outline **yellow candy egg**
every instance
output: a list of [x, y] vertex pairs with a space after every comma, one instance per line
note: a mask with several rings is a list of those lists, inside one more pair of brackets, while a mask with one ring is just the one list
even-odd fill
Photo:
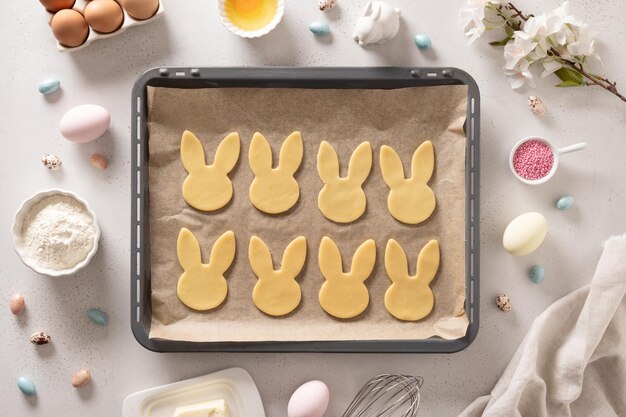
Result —
[[521, 215], [512, 220], [507, 227], [503, 236], [503, 246], [508, 252], [515, 256], [523, 256], [531, 253], [537, 249], [542, 243], [547, 233], [547, 222], [545, 218], [542, 214], [535, 212], [530, 212]]

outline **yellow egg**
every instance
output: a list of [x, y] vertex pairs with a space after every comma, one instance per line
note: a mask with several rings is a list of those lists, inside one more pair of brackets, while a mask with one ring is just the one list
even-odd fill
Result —
[[94, 0], [86, 5], [84, 12], [85, 18], [90, 27], [96, 31], [102, 33], [110, 33], [115, 31], [122, 25], [124, 16], [121, 6], [114, 0]]
[[531, 253], [537, 249], [543, 241], [547, 232], [547, 222], [545, 218], [542, 214], [535, 212], [530, 212], [521, 215], [512, 220], [507, 227], [503, 235], [503, 246], [508, 252], [515, 256], [523, 256]]
[[76, 47], [82, 45], [87, 39], [89, 32], [89, 27], [83, 15], [78, 11], [71, 9], [64, 9], [56, 13], [53, 17], [50, 24], [53, 33], [56, 39], [63, 45], [67, 47]]
[[272, 20], [276, 14], [278, 6], [277, 0], [225, 0], [224, 9], [227, 17], [233, 24], [243, 30], [252, 31], [260, 29], [268, 25]]

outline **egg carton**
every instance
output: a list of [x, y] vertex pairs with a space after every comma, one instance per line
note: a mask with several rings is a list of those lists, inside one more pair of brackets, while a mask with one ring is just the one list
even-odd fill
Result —
[[[73, 52], [84, 48], [88, 46], [96, 40], [109, 38], [117, 35], [123, 32], [128, 28], [145, 24], [152, 22], [160, 17], [164, 12], [163, 2], [159, 0], [159, 6], [156, 13], [148, 19], [140, 20], [135, 19], [130, 16], [123, 7], [124, 19], [122, 25], [114, 32], [105, 34], [94, 31], [90, 26], [89, 30], [89, 34], [86, 40], [82, 45], [75, 47], [66, 47], [57, 41], [57, 49], [61, 52]], [[89, 2], [88, 0], [76, 0], [73, 9], [83, 13], [84, 9]], [[46, 11], [49, 17], [48, 23], [50, 24], [54, 13]]]

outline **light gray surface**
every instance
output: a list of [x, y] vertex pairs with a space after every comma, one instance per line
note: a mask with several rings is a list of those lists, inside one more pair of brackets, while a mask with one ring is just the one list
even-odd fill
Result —
[[[314, 1], [288, 0], [285, 18], [276, 31], [259, 40], [238, 39], [222, 27], [212, 0], [165, 0], [166, 13], [162, 20], [130, 30], [114, 38], [102, 40], [75, 54], [59, 54], [38, 1], [6, 2], [0, 15], [3, 50], [0, 54], [0, 154], [2, 158], [0, 221], [0, 299], [4, 306], [0, 310], [0, 401], [7, 416], [119, 416], [124, 397], [135, 391], [232, 366], [247, 368], [259, 387], [269, 416], [283, 417], [291, 391], [302, 382], [316, 378], [327, 382], [331, 390], [330, 416], [338, 415], [367, 378], [383, 372], [413, 373], [425, 377], [421, 416], [454, 416], [473, 399], [490, 391], [534, 318], [553, 301], [590, 280], [605, 237], [626, 231], [625, 200], [621, 178], [626, 174], [626, 105], [602, 90], [552, 88], [553, 78], [540, 83], [538, 89], [512, 93], [500, 69], [503, 63], [501, 53], [480, 40], [468, 48], [458, 26], [458, 10], [462, 1], [392, 1], [404, 11], [400, 35], [385, 46], [362, 49], [349, 38], [362, 2], [339, 0], [339, 9], [325, 15], [317, 10]], [[144, 350], [131, 336], [129, 321], [129, 179], [130, 89], [135, 78], [146, 68], [161, 65], [202, 66], [258, 65], [434, 65], [462, 67], [475, 77], [482, 92], [482, 178], [481, 329], [475, 343], [463, 353], [443, 355], [237, 354], [157, 354]], [[38, 191], [50, 187], [68, 188], [88, 200], [98, 215], [103, 234], [100, 249], [90, 266], [74, 277], [54, 279], [39, 276], [24, 266], [13, 251], [10, 230], [13, 213], [24, 199]], [[562, 157], [558, 175], [544, 186], [532, 187], [519, 183], [508, 170], [507, 157], [513, 143], [527, 135], [544, 135], [560, 147], [583, 139], [589, 143], [587, 150]], [[570, 9], [600, 33], [598, 47], [610, 76], [626, 87], [623, 46], [625, 3], [604, 1], [593, 3], [574, 0]], [[65, 141], [55, 129], [63, 113], [73, 105], [97, 103], [111, 110], [113, 122], [109, 135], [93, 143], [79, 146]], [[501, 234], [509, 219], [532, 209], [545, 213], [549, 223], [549, 236], [539, 251], [524, 258], [512, 258], [500, 247]], [[70, 375], [82, 366], [92, 369], [93, 385], [77, 391], [70, 385]], [[63, 92], [47, 99], [37, 92], [38, 83], [47, 76], [60, 78]], [[110, 326], [99, 329], [86, 319], [86, 309], [97, 305], [110, 314]], [[34, 400], [21, 395], [15, 383], [19, 374], [32, 376], [39, 394]], [[307, 31], [310, 21], [329, 19], [333, 37], [318, 40]], [[8, 312], [8, 299], [13, 292], [24, 293], [28, 310], [17, 319]], [[533, 92], [543, 98], [549, 114], [539, 119], [526, 108], [526, 97]], [[44, 152], [60, 155], [64, 164], [62, 172], [47, 172], [38, 159]], [[526, 269], [536, 262], [546, 265], [546, 280], [538, 286], [527, 278]], [[89, 165], [87, 157], [94, 151], [105, 153], [111, 160], [109, 170], [99, 171]], [[50, 332], [54, 343], [40, 348], [30, 344], [27, 337], [36, 329]], [[512, 298], [514, 310], [506, 315], [497, 310], [492, 299], [501, 290]], [[435, 49], [420, 53], [411, 41], [417, 32], [429, 33]], [[577, 199], [574, 210], [559, 213], [553, 203], [560, 194], [571, 194]], [[529, 0], [518, 4], [530, 12]], [[550, 0], [544, 8], [556, 6], [558, 1]], [[535, 2], [533, 12], [543, 6]]]

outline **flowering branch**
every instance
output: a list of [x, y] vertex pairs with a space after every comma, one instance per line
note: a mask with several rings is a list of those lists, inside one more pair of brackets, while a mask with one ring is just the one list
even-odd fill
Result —
[[590, 31], [587, 25], [567, 13], [567, 1], [560, 7], [548, 13], [537, 16], [524, 13], [511, 2], [503, 3], [498, 0], [468, 0], [468, 5], [461, 12], [466, 34], [470, 39], [470, 44], [487, 30], [504, 29], [507, 37], [489, 44], [496, 46], [504, 46], [505, 65], [504, 70], [509, 79], [513, 88], [519, 88], [527, 82], [533, 85], [533, 70], [539, 64], [543, 66], [542, 78], [554, 73], [561, 81], [557, 87], [598, 86], [608, 91], [626, 103], [626, 97], [617, 90], [616, 82], [590, 72], [586, 65], [590, 59], [601, 60], [594, 51], [594, 41], [595, 33]]

